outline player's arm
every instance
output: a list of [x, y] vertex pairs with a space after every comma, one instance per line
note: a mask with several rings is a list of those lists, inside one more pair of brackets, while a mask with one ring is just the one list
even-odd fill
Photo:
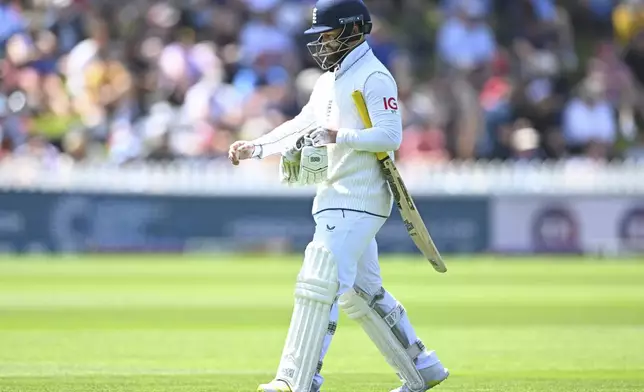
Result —
[[253, 158], [263, 158], [275, 154], [280, 153], [286, 148], [290, 146], [303, 133], [314, 128], [316, 121], [313, 113], [311, 99], [297, 116], [290, 120], [285, 122], [268, 133], [252, 141], [255, 146], [253, 154]]
[[296, 142], [300, 136], [314, 129], [316, 124], [314, 106], [319, 89], [321, 89], [324, 78], [320, 76], [307, 103], [296, 117], [290, 120], [285, 122], [268, 133], [252, 141], [238, 140], [230, 146], [228, 156], [233, 165], [238, 165], [241, 160], [253, 158], [259, 159], [282, 152]]
[[356, 129], [342, 128], [338, 130], [336, 143], [348, 146], [356, 150], [372, 152], [385, 152], [398, 150], [402, 141], [402, 122], [398, 107], [397, 85], [391, 76], [378, 72], [369, 76], [365, 84], [363, 93], [373, 126], [367, 129]]
[[304, 134], [314, 129], [317, 122], [314, 110], [314, 106], [316, 101], [316, 96], [321, 88], [325, 78], [320, 76], [307, 103], [296, 117], [282, 124], [273, 130], [257, 139], [252, 142], [256, 147], [252, 157], [261, 158], [279, 153], [290, 147]]

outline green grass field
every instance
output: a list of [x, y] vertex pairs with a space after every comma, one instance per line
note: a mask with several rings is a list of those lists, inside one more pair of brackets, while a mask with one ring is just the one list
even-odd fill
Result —
[[[277, 365], [290, 316], [294, 280], [299, 267], [299, 257], [187, 257], [114, 256], [73, 259], [28, 258], [0, 260], [0, 392], [37, 391], [78, 392], [104, 391], [145, 392], [254, 391], [258, 383], [269, 381]], [[385, 286], [404, 303], [416, 328], [427, 345], [436, 350], [453, 375], [436, 392], [627, 392], [644, 391], [644, 263], [602, 260], [586, 261], [571, 259], [449, 259], [449, 272], [443, 276], [434, 272], [429, 265], [416, 259], [388, 258], [382, 264]], [[370, 391], [387, 392], [399, 383], [360, 328], [343, 316], [325, 364], [325, 392]]]

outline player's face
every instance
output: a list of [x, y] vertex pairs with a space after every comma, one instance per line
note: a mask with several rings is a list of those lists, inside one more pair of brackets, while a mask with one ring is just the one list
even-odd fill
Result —
[[337, 29], [327, 32], [321, 34], [320, 41], [324, 46], [325, 52], [329, 53], [330, 52], [334, 52], [340, 49], [341, 43], [337, 39], [341, 33], [341, 29]]
[[344, 36], [343, 32], [346, 27], [322, 33], [317, 37], [316, 41], [309, 43], [307, 46], [312, 55], [318, 64], [325, 70], [329, 69], [339, 62], [351, 47]]

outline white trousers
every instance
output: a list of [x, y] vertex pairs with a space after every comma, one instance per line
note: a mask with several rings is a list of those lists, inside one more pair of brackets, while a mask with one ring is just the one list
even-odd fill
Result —
[[339, 283], [339, 296], [356, 285], [371, 295], [375, 294], [382, 284], [378, 259], [378, 250], [375, 236], [387, 219], [366, 213], [347, 210], [326, 210], [315, 215], [316, 228], [313, 240], [324, 244], [333, 255], [337, 264]]
[[[315, 215], [316, 228], [313, 240], [324, 244], [332, 253], [337, 264], [339, 283], [339, 289], [338, 296], [355, 287], [360, 289], [372, 297], [382, 288], [382, 281], [378, 257], [378, 249], [375, 237], [387, 218], [349, 210], [326, 210]], [[337, 302], [332, 305], [329, 330], [324, 340], [318, 368], [313, 383], [312, 392], [318, 391], [323, 381], [321, 374], [322, 363], [330, 345], [338, 321], [338, 307]], [[434, 352], [424, 351], [416, 360], [416, 366], [421, 369], [435, 364], [438, 360]], [[418, 338], [405, 312], [403, 318], [399, 323], [409, 340], [409, 344], [416, 342]], [[398, 303], [391, 293], [386, 291], [384, 297], [376, 302], [389, 313]]]

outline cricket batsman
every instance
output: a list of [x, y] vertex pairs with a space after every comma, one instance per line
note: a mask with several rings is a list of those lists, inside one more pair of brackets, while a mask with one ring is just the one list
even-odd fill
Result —
[[[256, 140], [235, 142], [230, 147], [229, 158], [234, 165], [245, 159], [260, 158], [281, 153], [280, 168], [281, 181], [290, 185], [317, 185], [317, 190], [312, 209], [316, 226], [313, 238], [306, 248], [303, 263], [295, 284], [293, 313], [276, 376], [271, 382], [259, 386], [257, 392], [319, 392], [323, 381], [321, 371], [324, 358], [336, 329], [339, 309], [358, 322], [404, 384], [391, 392], [424, 392], [441, 383], [449, 374], [433, 351], [429, 351], [414, 331], [404, 307], [382, 284], [375, 236], [391, 213], [393, 198], [375, 155], [378, 151], [392, 153], [399, 148], [402, 138], [402, 123], [397, 101], [397, 85], [389, 71], [374, 55], [366, 39], [372, 28], [370, 13], [362, 0], [318, 0], [313, 10], [312, 25], [304, 34], [313, 37], [307, 46], [313, 58], [325, 73], [318, 80], [307, 104], [296, 117]], [[373, 127], [366, 129], [351, 98], [356, 89], [364, 96]]]

